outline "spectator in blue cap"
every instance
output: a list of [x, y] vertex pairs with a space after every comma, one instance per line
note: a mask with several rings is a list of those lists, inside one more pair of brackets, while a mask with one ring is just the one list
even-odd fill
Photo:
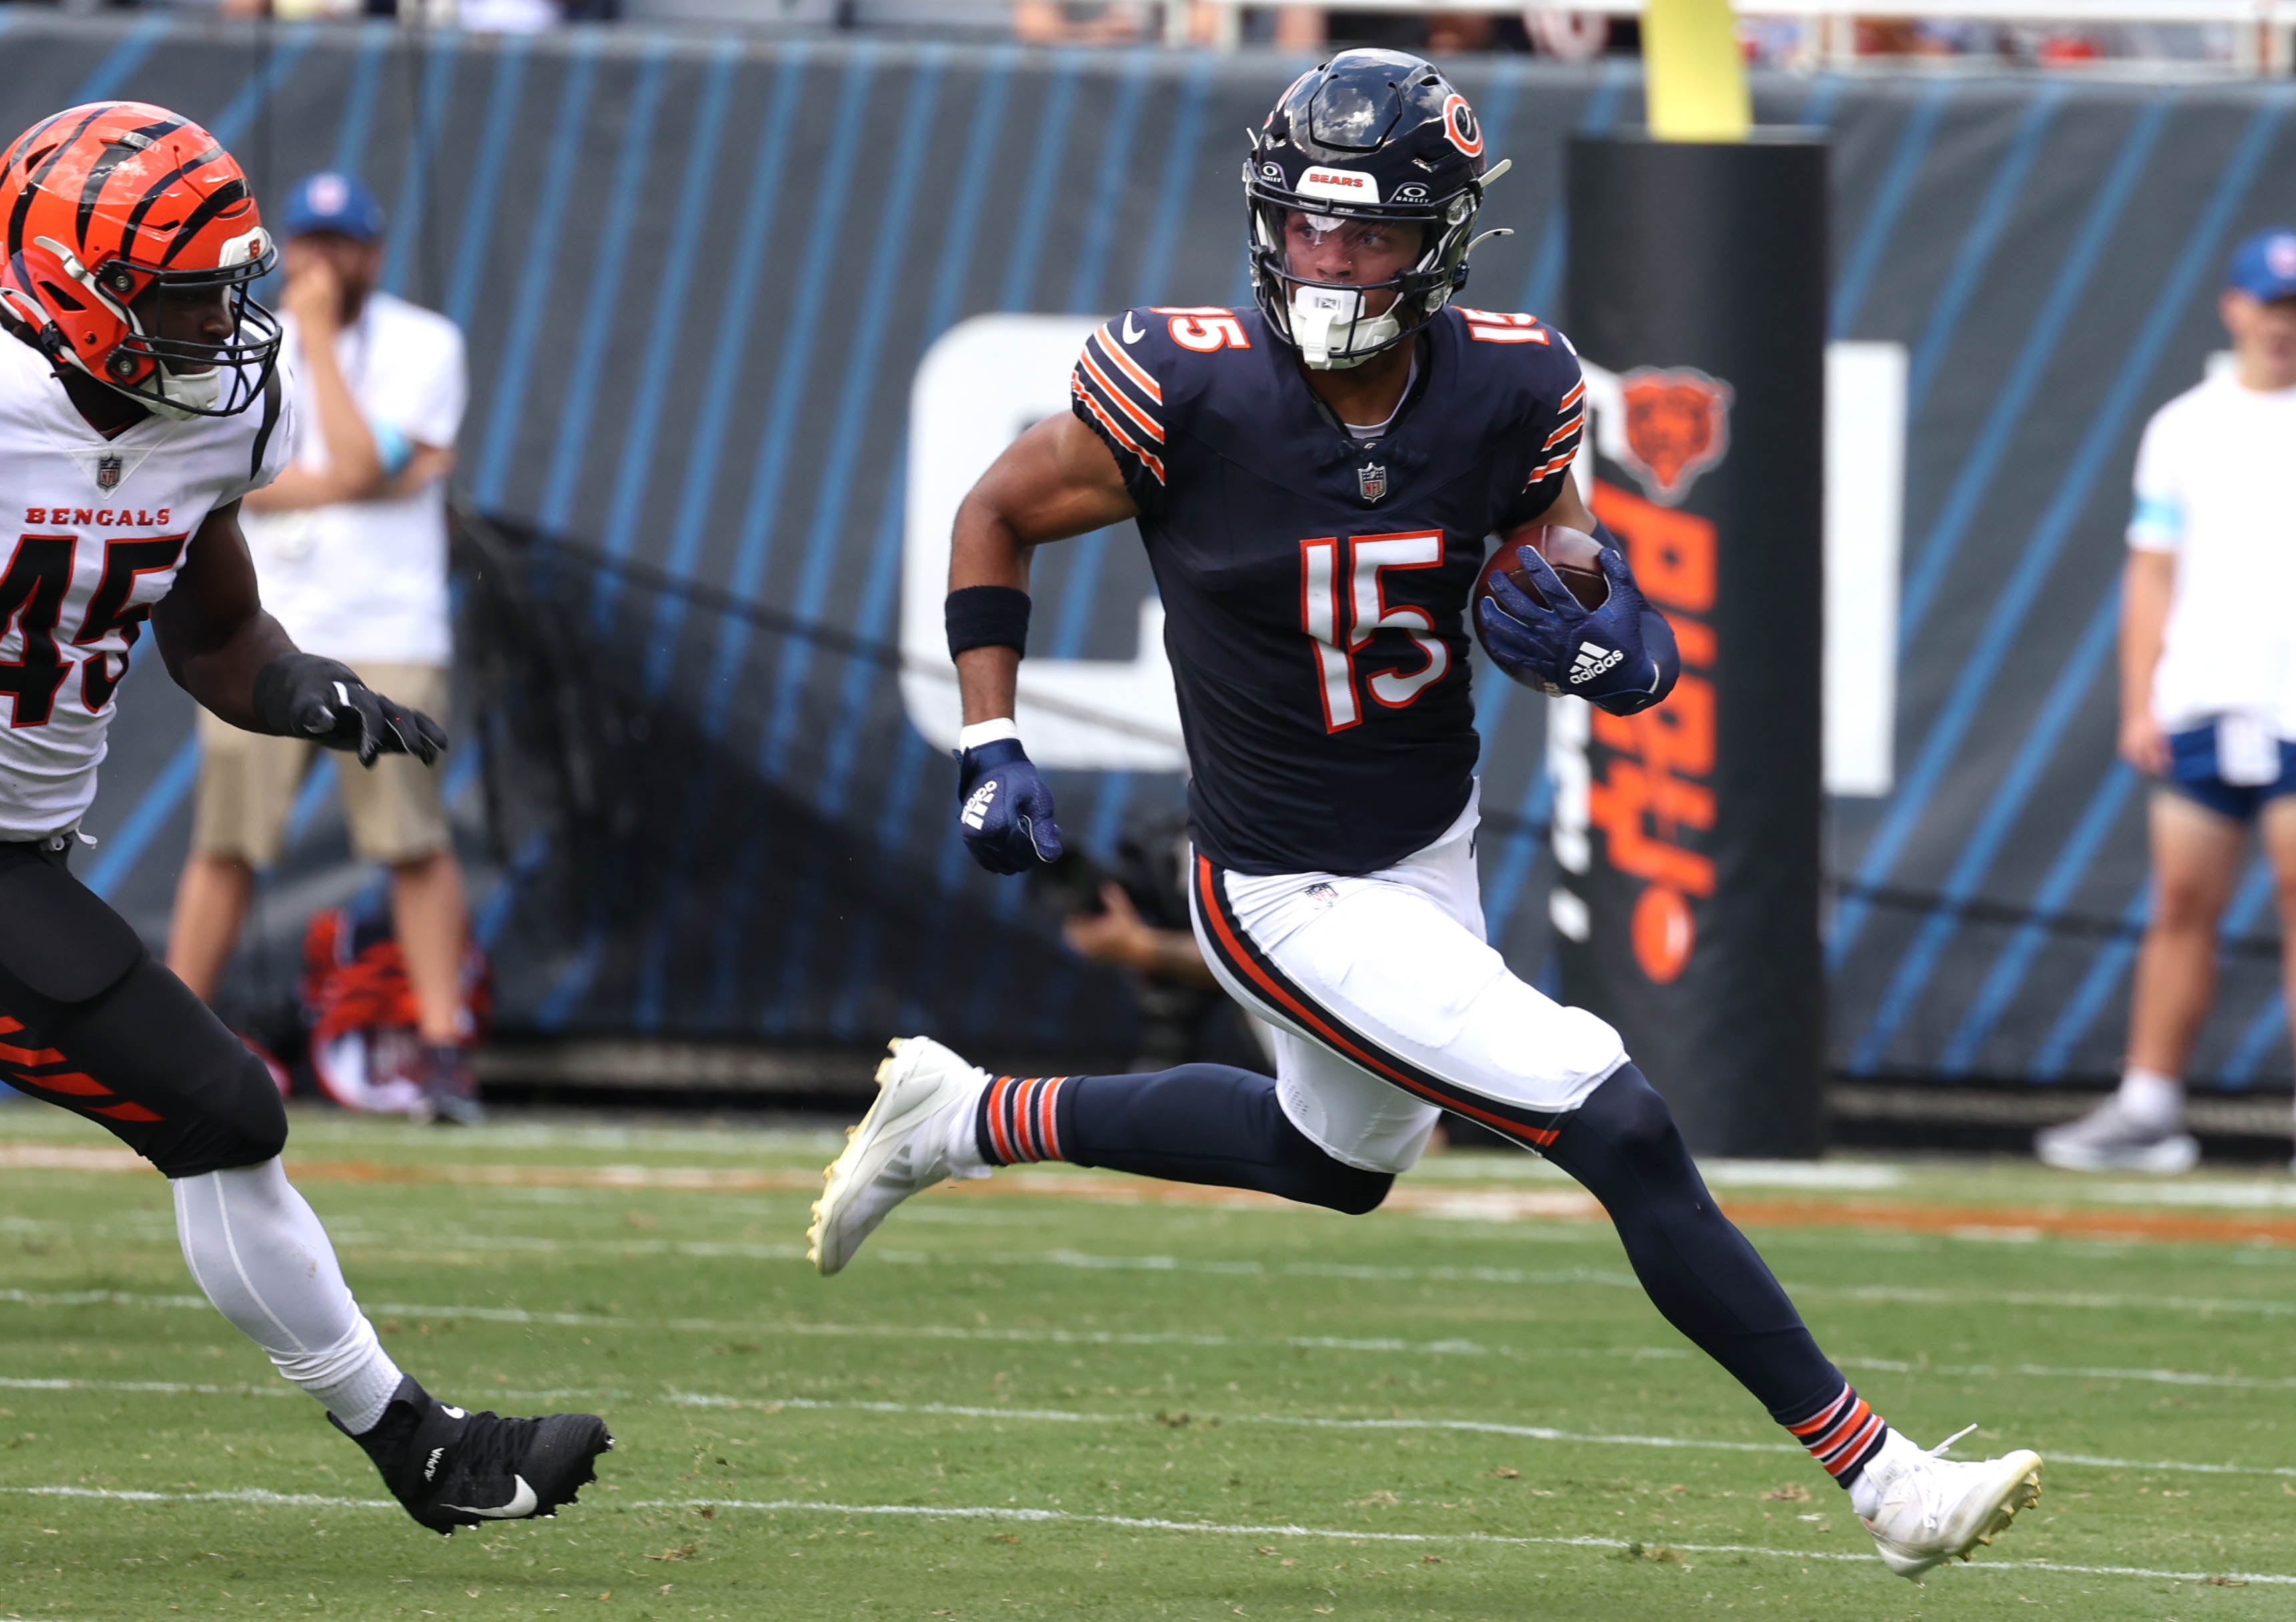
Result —
[[[287, 280], [280, 302], [293, 461], [275, 484], [246, 499], [242, 513], [265, 605], [307, 649], [342, 660], [374, 680], [389, 670], [409, 702], [437, 717], [447, 710], [450, 655], [445, 490], [466, 395], [463, 337], [450, 321], [381, 290], [385, 220], [381, 204], [356, 177], [330, 169], [298, 181], [277, 215]], [[420, 1017], [420, 1059], [405, 1077], [319, 1077], [340, 1102], [456, 1121], [476, 1118], [477, 1105], [463, 1050], [470, 1030], [463, 996], [467, 917], [437, 771], [405, 757], [411, 767], [338, 774], [354, 852], [390, 867], [393, 924]], [[291, 809], [315, 751], [299, 740], [253, 736], [219, 724], [201, 726], [202, 759], [191, 855], [178, 888], [168, 964], [200, 995], [209, 996], [234, 946], [252, 891], [254, 872], [281, 855]]]
[[2134, 982], [2126, 1068], [2116, 1096], [2080, 1120], [2041, 1133], [2037, 1147], [2044, 1161], [2072, 1169], [2176, 1172], [2194, 1165], [2199, 1147], [2185, 1126], [2183, 1072], [2214, 1000], [2218, 927], [2253, 828], [2275, 874], [2289, 1004], [2296, 1000], [2296, 230], [2277, 227], [2250, 237], [2234, 252], [2218, 311], [2232, 341], [2232, 364], [2164, 406], [2150, 422], [2138, 451], [2122, 603], [2120, 754], [2156, 782], [2147, 816], [2154, 894]]

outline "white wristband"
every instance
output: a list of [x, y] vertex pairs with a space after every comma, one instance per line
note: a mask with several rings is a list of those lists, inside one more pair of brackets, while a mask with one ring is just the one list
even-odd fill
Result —
[[1020, 734], [1015, 722], [1010, 717], [989, 720], [964, 726], [960, 731], [957, 741], [959, 750], [968, 750], [996, 741], [1006, 740], [1018, 741]]

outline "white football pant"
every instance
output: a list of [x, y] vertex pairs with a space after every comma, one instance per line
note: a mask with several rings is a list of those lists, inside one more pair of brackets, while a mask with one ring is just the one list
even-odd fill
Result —
[[1315, 872], [1252, 877], [1221, 869], [1197, 855], [1190, 880], [1191, 907], [1199, 942], [1218, 980], [1246, 1011], [1275, 1027], [1279, 1102], [1294, 1126], [1337, 1160], [1362, 1169], [1398, 1174], [1417, 1161], [1442, 1109], [1450, 1109], [1532, 1148], [1552, 1141], [1558, 1118], [1575, 1108], [1628, 1059], [1617, 1032], [1592, 1013], [1559, 1004], [1514, 976], [1485, 940], [1475, 851], [1479, 794], [1441, 837], [1390, 868], [1359, 877]]

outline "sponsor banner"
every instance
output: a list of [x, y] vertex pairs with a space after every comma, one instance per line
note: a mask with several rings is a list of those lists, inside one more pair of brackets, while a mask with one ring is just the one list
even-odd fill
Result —
[[1616, 1024], [1635, 1060], [1673, 1102], [1693, 1146], [1706, 1153], [1805, 1154], [1817, 1148], [1826, 995], [1819, 946], [1825, 194], [1825, 146], [1815, 141], [1705, 146], [1624, 139], [1575, 141], [1570, 154], [1571, 195], [1590, 201], [1571, 236], [1568, 273], [1592, 411], [1620, 419], [1596, 427], [1592, 507], [1622, 545], [1649, 599], [1674, 625], [1684, 670], [1666, 703], [1624, 719], [1560, 698], [1576, 751], [1555, 822], [1562, 995]]

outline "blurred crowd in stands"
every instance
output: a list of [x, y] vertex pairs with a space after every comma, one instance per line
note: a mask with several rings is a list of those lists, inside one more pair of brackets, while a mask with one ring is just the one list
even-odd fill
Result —
[[[1508, 12], [1445, 12], [1400, 4], [1393, 11], [1363, 11], [1300, 4], [1245, 6], [1241, 12], [1198, 0], [44, 0], [66, 12], [97, 12], [137, 7], [279, 19], [399, 17], [410, 22], [491, 31], [527, 31], [595, 21], [807, 30], [838, 29], [957, 38], [1014, 37], [1035, 44], [1121, 45], [1140, 43], [1250, 44], [1307, 51], [1356, 44], [1402, 48], [1441, 59], [1475, 53], [1534, 54], [1571, 62], [1639, 53], [1639, 29], [1634, 18], [1532, 6]], [[1750, 61], [1781, 67], [1812, 66], [1849, 59], [1946, 59], [2057, 68], [2126, 61], [2209, 64], [2274, 71], [2275, 53], [2251, 24], [1765, 18], [1749, 0], [1739, 29]], [[2098, 11], [2127, 10], [2099, 0]]]

